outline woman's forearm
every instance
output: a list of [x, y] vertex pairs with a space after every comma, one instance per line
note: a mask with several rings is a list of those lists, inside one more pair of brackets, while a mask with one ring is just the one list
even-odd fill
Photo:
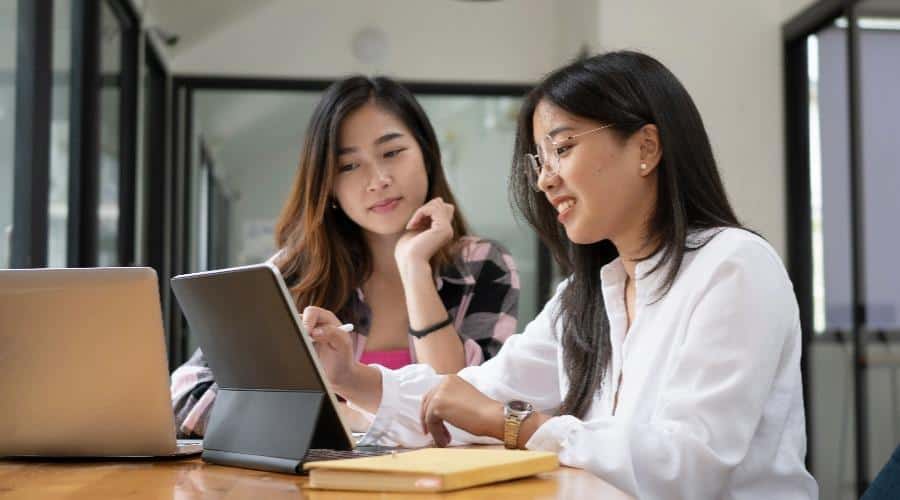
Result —
[[356, 362], [347, 375], [338, 381], [333, 381], [333, 390], [357, 406], [371, 413], [376, 413], [381, 403], [382, 395], [382, 387], [381, 372], [377, 368]]
[[[410, 327], [417, 330], [428, 328], [447, 319], [448, 313], [436, 290], [431, 267], [427, 262], [407, 262], [400, 264], [401, 277], [403, 284]], [[414, 339], [414, 345], [418, 362], [429, 364], [438, 374], [455, 373], [465, 367], [465, 351], [455, 327], [451, 324], [433, 332], [420, 339]]]

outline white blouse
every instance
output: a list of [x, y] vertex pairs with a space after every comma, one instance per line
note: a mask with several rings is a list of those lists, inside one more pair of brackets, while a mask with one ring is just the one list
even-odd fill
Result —
[[[583, 420], [569, 415], [552, 417], [535, 432], [526, 445], [528, 449], [555, 451], [563, 464], [586, 469], [625, 492], [642, 499], [781, 499], [818, 498], [817, 484], [805, 468], [806, 438], [800, 370], [801, 338], [798, 310], [790, 281], [778, 255], [766, 241], [744, 230], [724, 229], [699, 250], [687, 253], [673, 286], [660, 301], [656, 294], [665, 269], [644, 277], [658, 257], [637, 264], [635, 317], [628, 333], [624, 296], [626, 273], [619, 258], [601, 269], [602, 290], [610, 322], [612, 354], [603, 382]], [[562, 326], [553, 320], [565, 282], [521, 335], [510, 336], [497, 356], [482, 365], [465, 368], [458, 375], [496, 401], [524, 400], [532, 403], [538, 411], [552, 415], [561, 404], [570, 382], [564, 372], [562, 348], [558, 338]], [[370, 429], [362, 443], [397, 444], [410, 447], [429, 446], [432, 438], [422, 433], [419, 421], [421, 397], [442, 380], [429, 366], [419, 364], [392, 371], [382, 367], [383, 397]], [[448, 425], [456, 443], [497, 443], [495, 439], [475, 436]], [[613, 415], [613, 395], [619, 390], [618, 405]]]

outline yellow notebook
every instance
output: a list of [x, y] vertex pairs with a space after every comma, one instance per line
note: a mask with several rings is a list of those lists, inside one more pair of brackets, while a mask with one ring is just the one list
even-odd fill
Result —
[[419, 450], [373, 457], [304, 463], [304, 469], [309, 471], [309, 487], [319, 489], [402, 492], [407, 491], [448, 491], [528, 476], [554, 470], [559, 467], [557, 455], [549, 452], [495, 449], [428, 448]]

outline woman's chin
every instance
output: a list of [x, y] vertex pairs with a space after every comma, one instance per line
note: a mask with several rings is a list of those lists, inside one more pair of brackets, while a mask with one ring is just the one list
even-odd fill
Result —
[[567, 225], [565, 228], [567, 236], [572, 243], [582, 245], [586, 245], [599, 242], [607, 238], [606, 236], [597, 234], [597, 231], [588, 231], [576, 225]]
[[596, 242], [596, 240], [593, 240], [585, 238], [574, 238], [570, 237], [570, 239], [574, 244], [583, 245], [591, 244]]
[[381, 223], [383, 224], [369, 224], [363, 227], [364, 230], [372, 234], [379, 236], [395, 236], [403, 234], [405, 231], [405, 222], [400, 221], [392, 224]]

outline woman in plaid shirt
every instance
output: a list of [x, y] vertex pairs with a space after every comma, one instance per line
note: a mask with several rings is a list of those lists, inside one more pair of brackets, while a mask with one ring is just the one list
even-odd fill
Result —
[[[313, 304], [335, 312], [341, 320], [356, 325], [351, 335], [357, 360], [394, 369], [413, 363], [427, 363], [439, 373], [454, 373], [466, 366], [478, 364], [496, 354], [505, 339], [515, 332], [520, 284], [511, 254], [495, 242], [468, 235], [465, 221], [458, 212], [442, 168], [438, 143], [430, 123], [412, 93], [390, 79], [356, 76], [337, 82], [326, 90], [309, 123], [297, 175], [276, 227], [276, 243], [281, 250], [271, 259], [283, 273], [299, 309]], [[179, 436], [202, 437], [217, 390], [213, 375], [200, 350], [173, 373], [171, 390]], [[368, 423], [363, 415], [342, 407], [354, 430], [364, 430]]]

